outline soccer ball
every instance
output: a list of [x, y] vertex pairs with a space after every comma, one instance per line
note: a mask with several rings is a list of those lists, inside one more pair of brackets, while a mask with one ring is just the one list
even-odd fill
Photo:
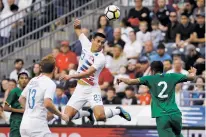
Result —
[[109, 5], [108, 8], [107, 6], [104, 12], [105, 15], [108, 20], [115, 20], [119, 18], [120, 16], [120, 10], [117, 6], [113, 5]]

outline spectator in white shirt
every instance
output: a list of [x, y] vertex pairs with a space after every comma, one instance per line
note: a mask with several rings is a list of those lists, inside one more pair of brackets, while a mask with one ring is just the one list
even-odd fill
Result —
[[129, 35], [130, 32], [135, 30], [132, 30], [134, 29], [130, 27], [131, 25], [128, 21], [128, 19], [127, 18], [123, 18], [120, 24], [121, 30], [121, 39], [127, 43], [128, 42], [130, 42]]
[[126, 56], [123, 54], [123, 50], [121, 46], [117, 44], [116, 44], [113, 49], [112, 53], [113, 57], [110, 64], [111, 64], [109, 67], [109, 69], [113, 75], [115, 75], [119, 74], [120, 68], [122, 66], [127, 66], [128, 63], [127, 60]]
[[[14, 29], [17, 25], [17, 22], [15, 22], [21, 18], [21, 15], [20, 14], [16, 14], [15, 16], [11, 16], [13, 15], [17, 12], [18, 12], [18, 8], [19, 9], [17, 5], [13, 4], [10, 6], [10, 10], [6, 11], [8, 12], [3, 12], [3, 10], [0, 16], [1, 21], [0, 24], [0, 45], [2, 46], [8, 43], [9, 42], [10, 34], [13, 27]], [[19, 22], [18, 24], [20, 24]]]
[[15, 69], [10, 73], [10, 77], [8, 78], [16, 80], [17, 82], [18, 78], [18, 74], [22, 72], [26, 72], [29, 76], [30, 78], [30, 75], [28, 71], [23, 68], [24, 62], [22, 59], [16, 59], [14, 63]]
[[173, 69], [170, 70], [166, 73], [180, 73], [186, 75], [188, 75], [188, 71], [184, 70], [183, 67], [183, 63], [181, 59], [176, 59], [175, 61], [174, 59]]
[[142, 46], [136, 39], [136, 35], [134, 31], [131, 31], [129, 34], [129, 36], [130, 42], [127, 42], [124, 48], [124, 52], [128, 60], [129, 59], [137, 59], [140, 54], [142, 50]]
[[148, 41], [151, 40], [151, 33], [147, 31], [148, 27], [148, 23], [144, 21], [142, 21], [141, 23], [140, 21], [140, 26], [139, 27], [140, 31], [136, 33], [136, 37], [138, 42], [141, 42], [139, 43], [143, 46], [147, 40]]

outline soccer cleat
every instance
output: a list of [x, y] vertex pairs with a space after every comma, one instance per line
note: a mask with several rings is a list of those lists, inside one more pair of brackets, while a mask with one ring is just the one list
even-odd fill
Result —
[[118, 107], [115, 108], [120, 110], [120, 112], [119, 116], [120, 116], [128, 121], [131, 121], [131, 117], [129, 113], [124, 110], [123, 108], [118, 106]]
[[95, 121], [93, 114], [93, 110], [90, 108], [87, 110], [90, 112], [90, 116], [88, 116], [89, 122], [92, 126], [93, 125]]

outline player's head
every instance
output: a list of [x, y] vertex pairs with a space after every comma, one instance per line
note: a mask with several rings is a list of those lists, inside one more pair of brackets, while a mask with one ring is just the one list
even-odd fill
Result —
[[55, 60], [53, 56], [51, 55], [49, 55], [45, 57], [41, 60], [40, 65], [42, 74], [43, 73], [48, 74], [52, 74], [52, 76], [53, 76], [55, 68]]
[[23, 89], [25, 88], [29, 81], [29, 77], [27, 73], [26, 72], [22, 72], [18, 74], [18, 82], [19, 86]]
[[93, 35], [92, 40], [92, 49], [94, 52], [98, 52], [102, 50], [105, 42], [105, 38], [106, 38], [104, 34], [97, 32]]
[[10, 79], [8, 82], [8, 89], [11, 90], [17, 87], [17, 83], [15, 79]]
[[161, 61], [153, 61], [150, 66], [151, 66], [151, 71], [153, 75], [157, 73], [163, 73], [163, 67], [164, 69], [163, 64]]

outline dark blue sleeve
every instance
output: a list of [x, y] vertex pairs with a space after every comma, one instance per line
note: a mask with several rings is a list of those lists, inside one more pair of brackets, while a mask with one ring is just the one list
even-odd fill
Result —
[[105, 28], [106, 39], [108, 42], [112, 42], [114, 38], [113, 37], [113, 28], [109, 26]]

